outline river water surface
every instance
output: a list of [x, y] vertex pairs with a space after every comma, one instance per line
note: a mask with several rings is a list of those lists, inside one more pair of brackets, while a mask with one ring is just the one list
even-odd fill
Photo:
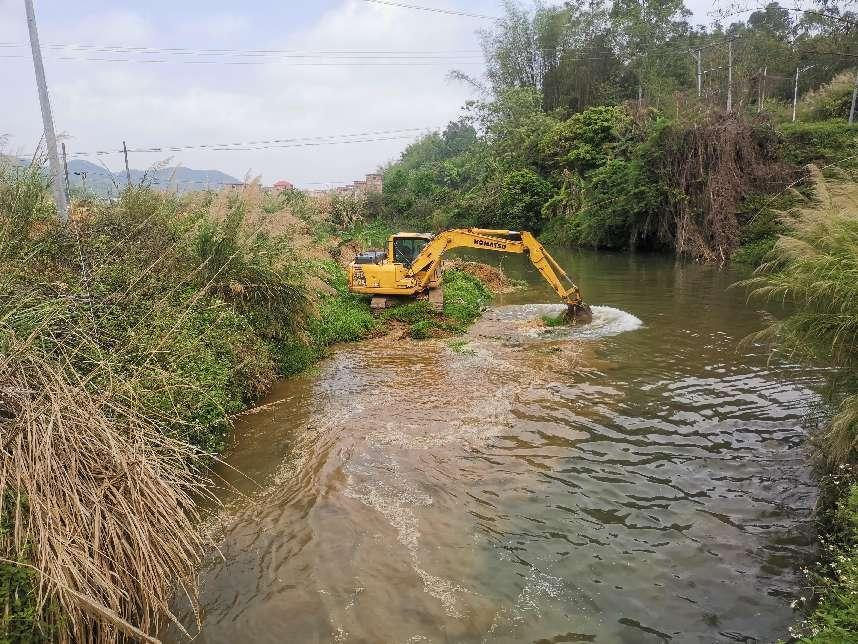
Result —
[[529, 280], [531, 288], [499, 298], [462, 342], [376, 340], [337, 348], [316, 372], [278, 384], [265, 410], [239, 420], [235, 445], [221, 474], [249, 498], [234, 502], [219, 548], [202, 573], [202, 642], [770, 642], [784, 636], [795, 615], [789, 605], [802, 581], [795, 571], [812, 553], [811, 511], [817, 494], [805, 460], [806, 418], [817, 403], [818, 371], [769, 361], [764, 348], [738, 345], [741, 339], [765, 324], [768, 314], [746, 304], [744, 291], [727, 287], [742, 275], [657, 257], [560, 253], [557, 260], [571, 269], [588, 301], [598, 306], [593, 327], [539, 333], [534, 322], [557, 298], [518, 257], [503, 264], [508, 273]]

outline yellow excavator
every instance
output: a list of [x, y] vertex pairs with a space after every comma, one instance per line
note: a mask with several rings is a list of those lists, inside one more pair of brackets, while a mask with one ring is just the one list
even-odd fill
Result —
[[402, 297], [427, 298], [439, 310], [443, 308], [443, 292], [441, 288], [441, 261], [445, 252], [457, 248], [471, 248], [504, 253], [525, 254], [567, 306], [567, 319], [571, 322], [588, 323], [592, 317], [590, 307], [583, 302], [578, 288], [561, 267], [530, 232], [470, 228], [448, 230], [435, 235], [431, 234], [402, 232], [392, 235], [388, 240], [386, 250], [372, 250], [360, 253], [348, 267], [348, 284], [351, 292], [372, 295], [371, 308], [382, 309], [392, 305]]

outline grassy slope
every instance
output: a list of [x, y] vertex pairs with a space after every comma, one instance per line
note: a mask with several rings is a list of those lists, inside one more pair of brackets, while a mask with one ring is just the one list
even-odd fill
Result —
[[444, 309], [441, 315], [435, 313], [428, 301], [420, 301], [405, 303], [384, 312], [381, 318], [385, 320], [394, 320], [409, 325], [409, 336], [413, 339], [424, 339], [432, 337], [445, 337], [462, 333], [479, 315], [491, 299], [491, 293], [484, 283], [475, 276], [456, 270], [446, 270], [444, 274]]
[[823, 473], [821, 480], [823, 502], [820, 507], [821, 560], [815, 572], [810, 573], [814, 592], [804, 598], [813, 608], [805, 621], [792, 630], [803, 642], [822, 644], [850, 641], [858, 631], [858, 455], [858, 229], [853, 184], [825, 181], [819, 172], [813, 173], [815, 201], [793, 211], [791, 220], [782, 215], [782, 225], [790, 224], [788, 231], [777, 239], [753, 278], [745, 282], [759, 298], [788, 302], [790, 313], [760, 335], [791, 355], [829, 364], [832, 370], [827, 393], [834, 409], [832, 421], [811, 440], [816, 461]]

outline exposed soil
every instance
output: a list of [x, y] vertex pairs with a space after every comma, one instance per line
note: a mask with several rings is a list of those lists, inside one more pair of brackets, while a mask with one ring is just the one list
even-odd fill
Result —
[[491, 292], [496, 294], [509, 293], [519, 290], [523, 286], [518, 282], [508, 277], [505, 273], [502, 268], [495, 267], [484, 263], [456, 259], [445, 262], [443, 268], [446, 270], [456, 270], [464, 272], [474, 276], [484, 282]]

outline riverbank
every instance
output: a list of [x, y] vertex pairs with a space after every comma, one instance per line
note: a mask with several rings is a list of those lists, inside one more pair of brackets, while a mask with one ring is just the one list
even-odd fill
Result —
[[855, 279], [858, 274], [858, 211], [855, 204], [856, 184], [838, 172], [835, 179], [825, 179], [819, 168], [809, 168], [810, 198], [792, 195], [787, 211], [767, 213], [770, 221], [777, 221], [784, 233], [774, 238], [754, 276], [743, 283], [756, 301], [779, 301], [788, 307], [785, 317], [753, 337], [771, 344], [775, 351], [830, 367], [824, 392], [830, 413], [810, 441], [814, 464], [819, 472], [822, 492], [817, 514], [820, 532], [820, 561], [815, 568], [806, 570], [809, 587], [794, 604], [810, 611], [807, 618], [791, 632], [802, 641], [819, 643], [848, 641], [858, 630], [858, 290]]
[[0, 416], [0, 599], [0, 641], [114, 641], [119, 633], [139, 640], [173, 618], [166, 607], [177, 592], [194, 597], [202, 547], [196, 501], [211, 496], [209, 465], [231, 442], [231, 417], [264, 396], [278, 378], [302, 372], [323, 357], [330, 346], [379, 334], [387, 320], [406, 319], [411, 337], [460, 333], [480, 312], [491, 296], [478, 279], [455, 270], [447, 275], [445, 312], [440, 316], [417, 304], [390, 310], [381, 321], [371, 314], [367, 301], [347, 293], [344, 270], [337, 262], [348, 239], [374, 233], [349, 211], [360, 204], [308, 200], [299, 194], [267, 195], [254, 186], [241, 191], [195, 194], [180, 198], [141, 187], [128, 189], [114, 203], [85, 196], [74, 201], [69, 225], [58, 223], [43, 174], [36, 168], [1, 167], [0, 172]]

